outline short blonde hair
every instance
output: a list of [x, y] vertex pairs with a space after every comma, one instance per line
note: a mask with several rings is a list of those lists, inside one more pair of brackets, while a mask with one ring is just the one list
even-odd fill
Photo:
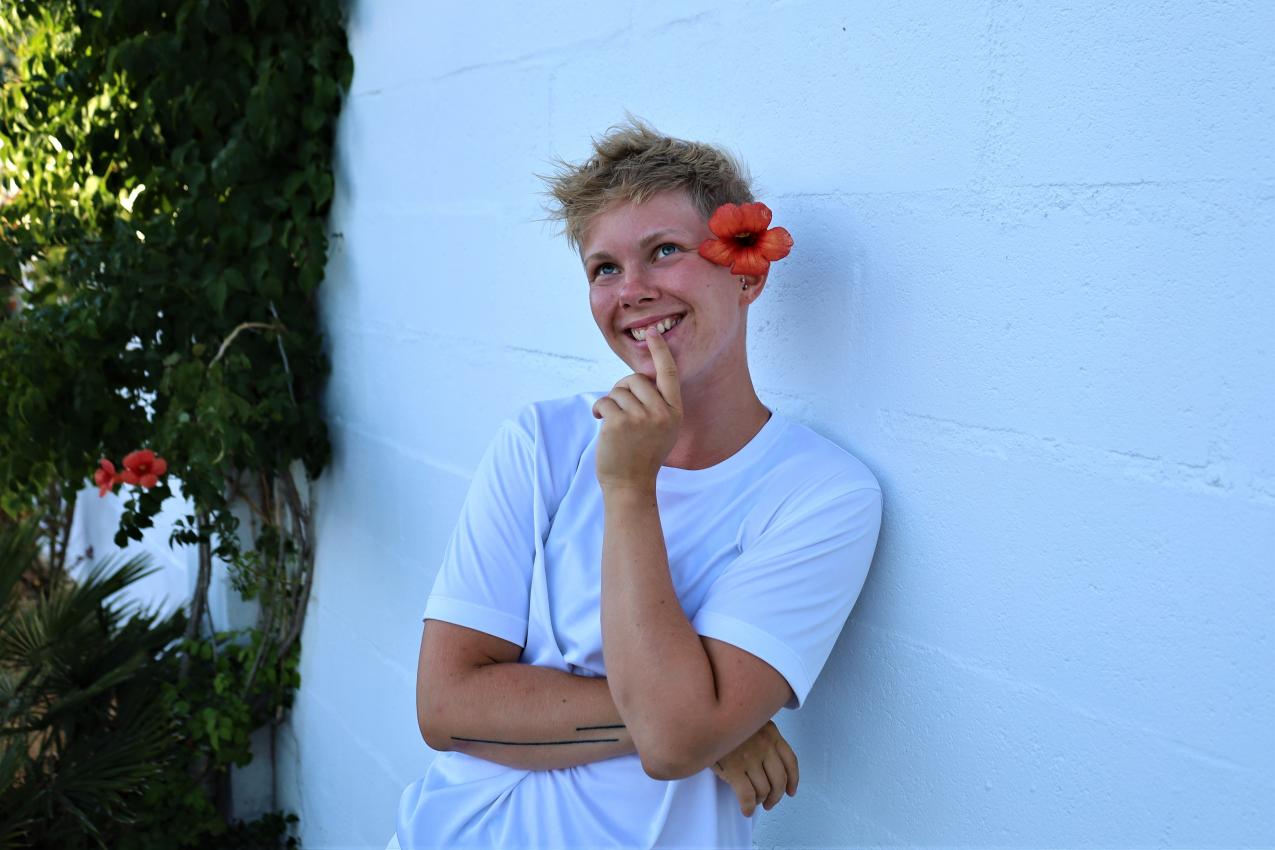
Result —
[[594, 217], [613, 203], [627, 201], [640, 202], [660, 192], [673, 189], [684, 189], [706, 220], [723, 203], [743, 204], [753, 201], [749, 176], [740, 162], [728, 152], [712, 145], [665, 136], [640, 119], [628, 114], [626, 123], [612, 126], [601, 138], [593, 140], [594, 155], [578, 165], [558, 159], [556, 174], [539, 175], [548, 185], [550, 219], [563, 223], [564, 232], [571, 247], [579, 252], [585, 234]]

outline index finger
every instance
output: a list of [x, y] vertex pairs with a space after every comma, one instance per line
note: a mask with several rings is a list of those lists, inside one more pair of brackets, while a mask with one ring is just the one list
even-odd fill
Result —
[[787, 792], [789, 796], [795, 796], [799, 780], [799, 766], [797, 756], [787, 741], [781, 738], [776, 749], [787, 772]]
[[680, 385], [676, 363], [666, 342], [660, 333], [648, 330], [646, 338], [656, 373], [656, 385], [666, 402], [675, 409], [681, 411]]

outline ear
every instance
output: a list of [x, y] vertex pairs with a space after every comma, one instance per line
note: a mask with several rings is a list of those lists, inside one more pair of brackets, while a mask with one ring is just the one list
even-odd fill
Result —
[[765, 286], [768, 276], [768, 272], [760, 275], [748, 275], [736, 276], [740, 288], [739, 292], [741, 305], [749, 305], [757, 300]]

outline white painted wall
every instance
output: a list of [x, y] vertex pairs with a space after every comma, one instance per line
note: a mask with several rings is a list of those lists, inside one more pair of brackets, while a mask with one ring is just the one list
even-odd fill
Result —
[[357, 71], [339, 128], [333, 252], [321, 299], [334, 367], [328, 403], [336, 456], [320, 484], [318, 574], [305, 635], [302, 690], [281, 744], [283, 803], [300, 813], [305, 848], [384, 847], [400, 792], [432, 758], [416, 731], [413, 690], [421, 610], [474, 465], [501, 419], [528, 401], [607, 387], [626, 372], [593, 328], [579, 263], [541, 218], [537, 173], [554, 154], [574, 160], [627, 108], [670, 134], [728, 144], [751, 165], [762, 197], [797, 240], [752, 313], [752, 365], [762, 399], [854, 451], [878, 474], [887, 498], [878, 556], [860, 601], [805, 709], [777, 718], [802, 760], [800, 794], [760, 817], [758, 846], [1250, 847], [1275, 843], [1275, 649], [1269, 634], [1275, 597], [1274, 298], [1275, 145], [1271, 80], [1275, 3], [1249, 2], [768, 2], [418, 3], [354, 2], [349, 31]]

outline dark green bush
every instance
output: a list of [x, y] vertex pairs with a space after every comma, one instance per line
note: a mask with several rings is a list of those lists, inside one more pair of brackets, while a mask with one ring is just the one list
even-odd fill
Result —
[[[331, 452], [319, 404], [328, 369], [315, 298], [327, 261], [333, 131], [353, 71], [338, 0], [285, 4], [253, 0], [9, 0], [0, 9], [0, 528], [19, 522], [41, 541], [43, 593], [65, 586], [68, 531], [77, 496], [99, 463], [147, 447], [166, 459], [169, 472], [152, 487], [123, 485], [126, 507], [115, 542], [141, 538], [178, 480], [194, 507], [169, 540], [199, 547], [198, 583], [185, 618], [156, 621], [99, 613], [46, 635], [71, 659], [80, 640], [140, 646], [123, 666], [128, 675], [109, 684], [120, 714], [75, 721], [41, 775], [9, 747], [0, 766], [14, 782], [0, 816], [13, 830], [22, 818], [63, 832], [44, 834], [34, 846], [74, 847], [103, 835], [112, 848], [274, 846], [288, 821], [280, 814], [246, 825], [233, 820], [227, 779], [231, 765], [247, 763], [251, 731], [284, 720], [294, 692], [315, 554], [311, 486]], [[205, 601], [214, 556], [229, 563], [237, 590], [260, 605], [254, 628], [210, 635]], [[78, 694], [96, 679], [43, 680], [50, 693]], [[140, 779], [112, 744], [150, 753]], [[12, 703], [4, 716], [22, 730], [22, 710], [43, 718], [41, 706]], [[86, 582], [136, 580], [127, 568]], [[44, 668], [28, 658], [13, 676]], [[251, 517], [249, 529], [239, 529], [239, 509]]]
[[[141, 558], [100, 561], [78, 583], [65, 578], [48, 584], [36, 549], [33, 523], [0, 529], [0, 846], [47, 848], [174, 848], [281, 847], [288, 824], [282, 813], [228, 826], [208, 799], [208, 776], [248, 762], [247, 733], [263, 719], [248, 717], [232, 685], [241, 680], [246, 654], [225, 645], [213, 664], [196, 666], [198, 673], [179, 688], [179, 657], [193, 648], [184, 644], [185, 615], [180, 610], [165, 618], [112, 598], [127, 586], [153, 572]], [[193, 651], [211, 656], [214, 644], [202, 641]]]

